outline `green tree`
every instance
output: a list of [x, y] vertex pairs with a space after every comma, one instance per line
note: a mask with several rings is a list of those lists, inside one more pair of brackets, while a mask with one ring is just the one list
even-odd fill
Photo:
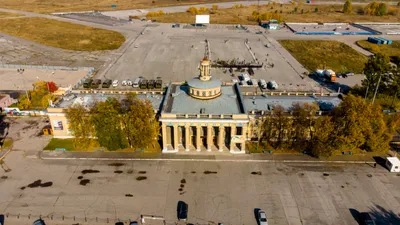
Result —
[[316, 118], [316, 114], [319, 110], [319, 106], [315, 103], [316, 104], [312, 104], [304, 103], [305, 104], [297, 103], [293, 103], [291, 110], [292, 114], [293, 132], [292, 146], [295, 147], [305, 148], [309, 139], [312, 139], [313, 135], [313, 127], [315, 123]]
[[382, 16], [387, 14], [387, 9], [388, 11], [386, 3], [380, 3], [377, 9], [377, 13], [375, 13], [379, 16]]
[[95, 129], [95, 133], [97, 138], [100, 145], [107, 148], [109, 150], [114, 151], [112, 150], [122, 149], [127, 147], [127, 143], [126, 139], [122, 130], [121, 121], [121, 105], [119, 101], [115, 98], [109, 98], [104, 102], [99, 102], [92, 108], [91, 113], [92, 114], [91, 118]]
[[[368, 97], [370, 93], [372, 93], [378, 86], [378, 82], [381, 84], [389, 83], [389, 78], [388, 76], [384, 76], [390, 69], [390, 61], [388, 57], [379, 53], [378, 52], [375, 56], [371, 56], [366, 64], [365, 63], [364, 70], [365, 78], [367, 78], [362, 81], [362, 85], [366, 90], [366, 97]], [[381, 82], [378, 81], [381, 79]]]
[[331, 117], [327, 116], [317, 118], [314, 125], [314, 135], [313, 135], [311, 140], [310, 147], [311, 154], [318, 158], [325, 157], [329, 157], [334, 153], [335, 147], [334, 148], [335, 138], [336, 134], [334, 125], [332, 121]]
[[75, 147], [85, 149], [90, 146], [91, 140], [94, 136], [94, 129], [93, 125], [91, 121], [91, 117], [88, 109], [83, 106], [79, 104], [74, 104], [65, 110], [66, 117], [68, 121], [68, 125], [67, 130], [68, 128], [71, 132], [74, 137], [75, 135], [74, 142]]
[[139, 99], [134, 96], [136, 95], [129, 94], [124, 102], [124, 112], [122, 117], [123, 131], [128, 143], [131, 148], [146, 148], [156, 140], [159, 135], [159, 124], [156, 119], [154, 112], [153, 107], [149, 101], [144, 101]]
[[281, 148], [284, 147], [285, 141], [290, 140], [291, 140], [292, 131], [291, 120], [283, 107], [279, 105], [278, 105], [273, 108], [272, 113], [273, 122], [274, 126], [274, 131], [273, 138], [276, 138], [275, 146], [273, 147], [277, 148]]
[[343, 13], [349, 14], [352, 13], [353, 9], [352, 8], [352, 4], [350, 0], [346, 0], [346, 1], [343, 7]]

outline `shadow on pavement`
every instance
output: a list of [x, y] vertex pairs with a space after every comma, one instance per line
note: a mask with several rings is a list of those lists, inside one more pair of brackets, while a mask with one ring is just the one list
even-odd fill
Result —
[[386, 159], [383, 158], [379, 156], [374, 156], [373, 158], [376, 162], [376, 163], [386, 169], [387, 169], [385, 163], [386, 165]]
[[358, 210], [351, 208], [349, 210], [354, 219], [357, 223], [358, 224], [360, 224], [359, 218], [360, 212]]
[[260, 225], [258, 219], [258, 214], [261, 209], [259, 208], [255, 208], [254, 210], [254, 214], [255, 220], [256, 220], [258, 225]]
[[388, 210], [379, 205], [374, 204], [376, 205], [372, 208], [370, 208], [370, 210], [369, 214], [375, 219], [376, 225], [396, 225], [400, 224], [400, 213], [396, 214], [394, 211], [390, 210]]
[[[324, 79], [320, 78], [316, 75], [314, 74], [310, 74], [309, 77], [310, 78], [316, 82], [323, 87], [333, 91], [336, 92], [340, 89], [341, 94], [342, 93], [346, 92], [351, 89], [351, 87], [345, 84], [337, 83], [339, 82], [334, 82], [330, 83], [325, 81]], [[340, 79], [344, 79], [346, 78], [342, 78]]]

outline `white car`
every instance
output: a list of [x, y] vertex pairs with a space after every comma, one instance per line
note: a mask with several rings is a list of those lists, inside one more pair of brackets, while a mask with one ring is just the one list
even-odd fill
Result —
[[133, 83], [131, 80], [127, 80], [126, 84], [128, 85], [126, 86], [132, 86], [133, 84]]
[[127, 84], [127, 80], [123, 80], [121, 83], [122, 86], [126, 86]]
[[236, 83], [240, 82], [236, 79], [234, 78], [233, 77], [232, 82]]
[[118, 80], [114, 80], [112, 83], [113, 88], [114, 87], [117, 87], [119, 83], [119, 81]]
[[268, 221], [266, 215], [266, 214], [263, 210], [259, 210], [258, 213], [258, 219], [259, 225], [268, 225]]

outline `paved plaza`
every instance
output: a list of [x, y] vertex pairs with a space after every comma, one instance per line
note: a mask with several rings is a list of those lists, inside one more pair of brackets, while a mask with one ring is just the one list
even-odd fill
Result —
[[[0, 185], [0, 189], [8, 192], [0, 192], [0, 212], [10, 216], [6, 219], [13, 224], [29, 224], [40, 215], [45, 218], [47, 224], [108, 224], [113, 224], [117, 220], [125, 222], [129, 220], [138, 220], [141, 215], [159, 216], [165, 218], [167, 224], [177, 223], [176, 210], [177, 202], [181, 200], [189, 204], [188, 222], [195, 224], [215, 224], [219, 223], [237, 225], [257, 224], [253, 211], [258, 208], [265, 210], [271, 225], [300, 225], [357, 224], [355, 218], [358, 212], [368, 211], [376, 218], [379, 224], [398, 224], [400, 208], [400, 179], [396, 174], [391, 174], [381, 167], [374, 169], [372, 165], [328, 165], [311, 163], [208, 162], [184, 161], [180, 162], [160, 161], [113, 161], [45, 160], [26, 158], [23, 151], [10, 152], [2, 165]], [[146, 224], [163, 224], [157, 220], [146, 220]]]

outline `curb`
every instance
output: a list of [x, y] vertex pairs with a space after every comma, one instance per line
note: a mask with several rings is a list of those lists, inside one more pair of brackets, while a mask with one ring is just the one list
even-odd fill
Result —
[[4, 153], [0, 158], [0, 160], [1, 162], [12, 149], [10, 149], [12, 148], [8, 149], [6, 153]]
[[258, 159], [260, 160], [254, 159], [233, 160], [229, 159], [172, 159], [156, 158], [152, 159], [148, 158], [143, 159], [137, 158], [72, 158], [60, 157], [56, 158], [50, 157], [45, 157], [39, 156], [43, 160], [74, 160], [107, 161], [164, 161], [191, 162], [195, 161], [200, 162], [239, 162], [237, 163], [244, 162], [242, 163], [251, 162], [265, 162], [274, 163], [278, 162], [285, 163], [310, 163], [321, 164], [325, 163], [330, 164], [356, 164], [377, 163], [374, 161], [324, 161], [302, 160], [274, 160], [264, 159], [266, 160]]

